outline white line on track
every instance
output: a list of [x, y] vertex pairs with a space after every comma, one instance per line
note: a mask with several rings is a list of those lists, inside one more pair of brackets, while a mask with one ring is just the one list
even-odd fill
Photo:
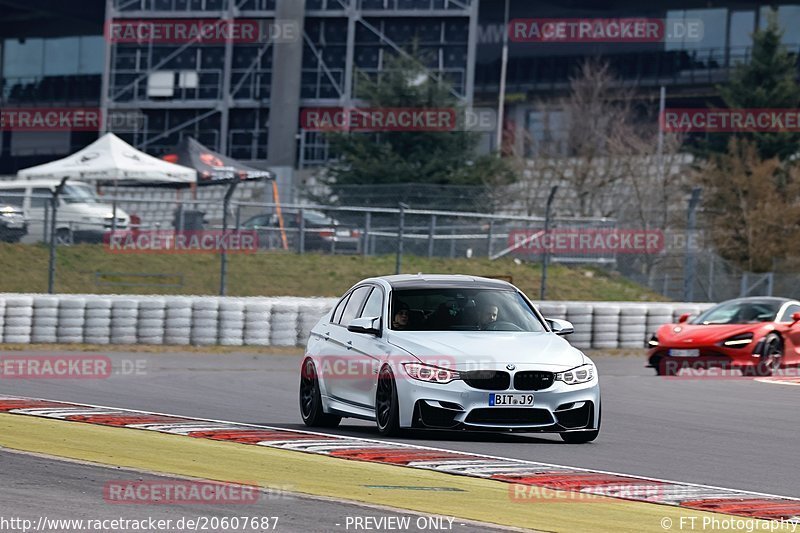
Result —
[[757, 378], [754, 380], [763, 383], [781, 385], [800, 386], [800, 378], [791, 378], [796, 381], [788, 381], [772, 378]]

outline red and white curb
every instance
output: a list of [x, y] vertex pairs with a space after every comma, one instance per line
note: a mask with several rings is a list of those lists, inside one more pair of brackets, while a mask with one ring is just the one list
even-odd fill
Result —
[[277, 448], [352, 460], [382, 463], [500, 481], [515, 484], [673, 506], [760, 519], [800, 522], [800, 499], [753, 492], [599, 471], [413, 445], [232, 422], [192, 418], [165, 414], [13, 396], [0, 396], [0, 412], [109, 426], [146, 430], [206, 439]]

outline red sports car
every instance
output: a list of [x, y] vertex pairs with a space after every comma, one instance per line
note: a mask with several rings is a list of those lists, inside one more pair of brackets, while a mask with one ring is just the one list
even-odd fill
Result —
[[666, 324], [661, 326], [648, 342], [648, 366], [654, 368], [659, 375], [674, 375], [682, 368], [707, 368], [711, 367], [738, 368], [745, 375], [771, 375], [780, 367], [800, 364], [800, 302], [783, 298], [769, 297], [749, 297], [726, 301], [708, 309], [696, 317], [681, 316], [678, 324]]

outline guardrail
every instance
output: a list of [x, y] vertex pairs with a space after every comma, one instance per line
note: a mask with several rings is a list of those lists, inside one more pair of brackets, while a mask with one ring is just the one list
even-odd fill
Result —
[[[147, 344], [152, 345], [297, 346], [303, 346], [316, 322], [332, 308], [338, 299], [286, 297], [275, 298], [186, 296], [139, 296], [0, 294], [0, 341], [11, 344], [48, 343], [115, 345]], [[713, 305], [700, 303], [562, 302], [535, 302], [545, 316], [569, 320], [575, 325], [575, 333], [567, 338], [577, 348], [642, 348], [647, 338], [662, 324], [675, 321], [683, 313], [696, 313]]]

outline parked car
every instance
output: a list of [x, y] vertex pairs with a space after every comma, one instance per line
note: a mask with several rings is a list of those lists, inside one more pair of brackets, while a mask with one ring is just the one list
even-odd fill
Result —
[[[304, 228], [304, 243], [303, 247], [305, 251], [345, 252], [356, 253], [360, 250], [362, 233], [360, 229], [345, 225], [319, 211], [313, 210], [303, 210]], [[241, 224], [241, 229], [257, 230], [259, 234], [259, 242], [261, 247], [272, 248], [280, 248], [282, 244], [278, 215], [274, 213], [264, 213], [251, 217]], [[283, 211], [283, 217], [288, 246], [292, 249], [299, 249], [300, 211]]]
[[658, 375], [675, 375], [683, 367], [699, 368], [737, 368], [745, 374], [771, 375], [783, 366], [800, 364], [800, 302], [784, 298], [768, 297], [747, 297], [727, 301], [710, 308], [696, 317], [690, 317], [687, 313], [681, 316], [678, 323], [662, 325], [648, 342], [648, 366], [653, 367]]
[[27, 229], [28, 225], [23, 210], [13, 205], [0, 203], [0, 241], [14, 243], [19, 242], [21, 238], [27, 234]]
[[[90, 185], [77, 181], [68, 181], [60, 197], [56, 228], [56, 237], [58, 244], [69, 244], [75, 242], [102, 242], [104, 233], [111, 230], [114, 225], [113, 209], [111, 205], [102, 203]], [[13, 205], [23, 210], [28, 220], [28, 235], [36, 240], [44, 240], [46, 214], [49, 210], [52, 192], [61, 180], [41, 180], [17, 180], [0, 182], [0, 203]], [[128, 230], [131, 217], [121, 209], [117, 208], [116, 230]]]
[[505, 281], [458, 275], [401, 275], [366, 279], [352, 287], [312, 329], [300, 373], [300, 414], [306, 426], [333, 427], [344, 417], [374, 420], [381, 435], [393, 435], [405, 428], [539, 432], [557, 432], [567, 443], [585, 443], [597, 438], [601, 423], [600, 390], [596, 366], [591, 360], [562, 337], [574, 331], [570, 322], [544, 318], [520, 290]]

